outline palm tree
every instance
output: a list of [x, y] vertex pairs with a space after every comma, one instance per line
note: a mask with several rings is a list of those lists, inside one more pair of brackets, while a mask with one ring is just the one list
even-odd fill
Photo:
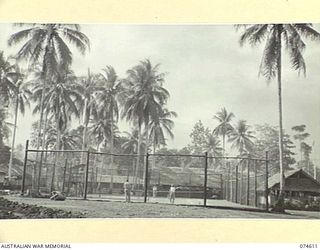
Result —
[[159, 110], [159, 112], [155, 119], [151, 120], [150, 125], [150, 134], [149, 138], [153, 143], [153, 153], [155, 153], [156, 147], [162, 145], [166, 145], [166, 138], [165, 134], [166, 134], [172, 139], [174, 139], [174, 135], [172, 131], [174, 124], [173, 120], [170, 118], [175, 118], [177, 117], [177, 113], [173, 111], [170, 111], [166, 108]]
[[99, 116], [109, 120], [111, 125], [110, 143], [110, 153], [111, 153], [110, 157], [111, 161], [110, 165], [111, 171], [111, 176], [110, 191], [112, 194], [113, 186], [113, 170], [114, 162], [113, 158], [114, 148], [114, 133], [113, 124], [118, 122], [119, 116], [118, 98], [123, 90], [121, 83], [118, 78], [116, 72], [113, 67], [109, 66], [105, 66], [107, 67], [102, 70], [104, 72], [100, 74], [100, 81], [101, 79], [100, 85], [97, 89], [98, 93], [97, 97], [98, 103], [97, 111]]
[[[25, 41], [24, 45], [20, 49], [17, 54], [17, 59], [22, 60], [26, 60], [31, 64], [30, 68], [40, 64], [42, 68], [43, 89], [45, 89], [47, 80], [53, 75], [54, 75], [59, 71], [59, 67], [68, 68], [72, 63], [72, 53], [65, 40], [72, 44], [83, 54], [89, 47], [89, 40], [86, 35], [80, 32], [80, 26], [73, 24], [17, 24], [20, 26], [28, 26], [28, 28], [17, 32], [10, 37], [8, 41], [9, 46], [15, 45]], [[43, 91], [40, 102], [40, 119], [38, 135], [37, 149], [40, 149], [40, 139], [43, 122], [43, 111], [45, 91]]]
[[229, 133], [229, 140], [232, 144], [232, 148], [234, 149], [238, 149], [239, 151], [239, 155], [242, 156], [244, 152], [249, 152], [253, 149], [254, 144], [252, 140], [255, 138], [252, 131], [250, 131], [250, 127], [245, 120], [239, 120], [233, 131]]
[[237, 28], [244, 26], [245, 29], [240, 38], [240, 46], [247, 42], [253, 46], [260, 44], [262, 41], [266, 40], [266, 44], [264, 50], [259, 72], [266, 78], [268, 82], [277, 77], [278, 87], [279, 134], [280, 182], [280, 193], [274, 209], [280, 211], [284, 211], [284, 183], [283, 152], [283, 139], [282, 104], [282, 50], [285, 46], [288, 51], [291, 62], [291, 67], [299, 72], [306, 73], [306, 65], [302, 53], [306, 46], [302, 39], [302, 37], [310, 38], [314, 40], [320, 40], [320, 33], [313, 29], [312, 24], [304, 24], [267, 24], [245, 25], [241, 25]]
[[[59, 73], [53, 81], [57, 84], [50, 84], [50, 88], [44, 97], [44, 101], [46, 104], [45, 108], [51, 115], [49, 119], [53, 120], [55, 124], [56, 133], [56, 145], [55, 143], [56, 150], [61, 150], [61, 136], [62, 132], [66, 129], [68, 124], [71, 120], [72, 116], [79, 117], [79, 112], [78, 108], [82, 100], [81, 93], [77, 92], [76, 79], [72, 71], [66, 70], [61, 68]], [[54, 183], [55, 167], [53, 171], [52, 183]], [[57, 161], [57, 155], [56, 153], [55, 162]], [[52, 190], [54, 187], [52, 185]]]
[[[221, 145], [221, 143], [219, 139], [213, 134], [210, 134], [206, 140], [206, 144], [205, 147], [207, 152], [210, 157], [219, 157], [222, 155], [223, 149], [220, 145]], [[214, 163], [213, 158], [210, 158], [211, 165], [212, 164]], [[217, 160], [216, 161], [217, 163]]]
[[9, 175], [8, 173], [9, 181], [11, 178], [12, 166], [14, 150], [15, 146], [15, 141], [17, 125], [18, 115], [18, 110], [23, 116], [25, 112], [25, 106], [26, 106], [30, 107], [29, 96], [31, 96], [32, 92], [28, 89], [28, 84], [24, 81], [26, 77], [23, 73], [22, 75], [20, 68], [16, 65], [15, 70], [17, 74], [14, 81], [16, 88], [14, 95], [15, 102], [14, 113], [14, 126], [12, 140], [11, 151], [9, 165]]
[[[254, 144], [252, 140], [254, 139], [253, 133], [250, 129], [250, 127], [245, 120], [239, 120], [233, 131], [231, 132], [229, 136], [229, 140], [232, 144], [231, 148], [240, 150], [239, 151], [239, 156], [242, 157], [246, 154], [249, 158], [249, 153], [252, 151]], [[241, 201], [242, 196], [243, 178], [243, 174], [244, 168], [241, 160], [240, 162], [240, 196], [240, 203]]]
[[68, 122], [70, 122], [73, 115], [78, 118], [80, 115], [78, 107], [79, 107], [82, 100], [81, 94], [77, 91], [77, 87], [76, 78], [71, 70], [66, 71], [62, 68], [60, 72], [54, 80], [55, 84], [51, 84], [51, 86], [44, 98], [44, 102], [46, 103], [46, 109], [54, 120], [56, 126], [57, 136], [57, 141], [56, 148], [57, 150], [61, 149], [60, 144], [60, 139], [61, 131], [65, 130], [67, 126]]
[[[172, 131], [174, 124], [173, 120], [170, 118], [175, 118], [177, 117], [177, 113], [173, 111], [170, 111], [166, 108], [162, 109], [160, 109], [158, 115], [151, 120], [150, 125], [150, 133], [149, 137], [153, 144], [153, 154], [155, 154], [157, 146], [158, 147], [160, 147], [160, 145], [166, 145], [166, 138], [165, 134], [166, 134], [171, 138], [169, 139], [174, 139], [174, 135]], [[153, 168], [155, 168], [155, 161], [156, 157], [154, 155], [153, 157]]]
[[[137, 130], [132, 130], [132, 133], [124, 132], [125, 136], [125, 141], [121, 146], [121, 147], [124, 151], [125, 154], [130, 154], [134, 155], [137, 154], [138, 143], [139, 137], [139, 131]], [[135, 162], [135, 157], [132, 157], [132, 173], [135, 173], [135, 167], [136, 169]], [[130, 173], [129, 169], [128, 168], [127, 177], [129, 177]]]
[[[74, 132], [68, 128], [70, 127], [66, 127], [63, 131], [60, 132], [60, 140], [59, 145], [60, 143], [60, 148], [64, 150], [73, 150], [79, 148], [81, 144], [79, 143], [82, 139], [80, 135], [73, 133]], [[46, 146], [53, 148], [56, 148], [57, 142], [58, 144], [57, 138], [58, 140], [57, 132], [55, 127], [52, 127], [48, 129], [47, 134]]]
[[3, 52], [0, 52], [0, 118], [1, 116], [0, 123], [0, 147], [4, 145], [3, 139], [8, 132], [7, 123], [6, 124], [5, 119], [7, 116], [7, 109], [9, 106], [10, 101], [16, 91], [16, 86], [14, 82], [16, 78], [17, 74], [14, 67], [4, 56]]
[[[83, 110], [82, 114], [83, 126], [84, 126], [83, 133], [83, 137], [82, 150], [86, 150], [88, 146], [88, 127], [90, 119], [92, 116], [93, 112], [97, 112], [96, 107], [97, 109], [97, 103], [95, 97], [96, 97], [97, 83], [97, 77], [90, 73], [90, 69], [88, 69], [88, 73], [86, 78], [82, 79], [81, 84], [78, 89], [80, 93], [83, 97], [83, 104], [81, 108], [81, 110]], [[82, 153], [81, 160], [82, 162], [83, 160], [83, 155]]]
[[231, 124], [232, 119], [235, 117], [233, 113], [232, 112], [228, 113], [226, 109], [227, 108], [222, 108], [220, 112], [217, 112], [215, 116], [213, 118], [219, 121], [219, 125], [213, 130], [213, 134], [218, 136], [221, 135], [222, 137], [222, 141], [223, 145], [222, 146], [223, 150], [222, 154], [224, 157], [225, 153], [225, 137], [230, 134], [233, 130], [234, 129]]
[[125, 82], [126, 84], [126, 96], [122, 114], [122, 117], [133, 124], [137, 124], [138, 128], [139, 136], [137, 154], [138, 154], [137, 161], [136, 173], [138, 173], [140, 158], [140, 149], [142, 133], [142, 126], [145, 126], [146, 138], [145, 145], [146, 143], [146, 153], [149, 147], [149, 122], [157, 116], [158, 112], [166, 103], [169, 97], [169, 92], [163, 87], [164, 79], [164, 73], [158, 73], [159, 64], [153, 66], [148, 59], [140, 62], [140, 64], [127, 71], [128, 76]]

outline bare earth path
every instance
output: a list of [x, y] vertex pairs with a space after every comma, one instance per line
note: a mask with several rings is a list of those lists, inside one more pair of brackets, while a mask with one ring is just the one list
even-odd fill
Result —
[[196, 206], [170, 205], [171, 204], [159, 204], [129, 203], [125, 203], [122, 201], [111, 201], [77, 200], [68, 199], [64, 201], [53, 201], [48, 199], [30, 198], [15, 196], [4, 196], [8, 200], [26, 204], [42, 206], [52, 208], [60, 209], [73, 212], [79, 212], [84, 213], [85, 217], [92, 218], [255, 218], [278, 219], [320, 219], [320, 212], [292, 211], [287, 211], [291, 214], [278, 214], [259, 212], [227, 209], [207, 208]]

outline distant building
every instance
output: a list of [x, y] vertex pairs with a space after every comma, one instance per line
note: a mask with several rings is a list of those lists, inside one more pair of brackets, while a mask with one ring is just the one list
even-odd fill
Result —
[[[284, 188], [285, 198], [290, 198], [299, 200], [303, 202], [308, 201], [314, 197], [320, 197], [320, 182], [315, 179], [310, 175], [301, 169], [294, 170], [285, 172], [285, 184]], [[280, 178], [280, 174], [278, 173], [268, 178], [269, 199], [269, 203], [272, 207], [279, 193], [280, 189], [280, 184], [279, 186]], [[259, 205], [265, 205], [265, 197], [264, 195], [265, 185], [264, 183], [258, 187], [258, 192], [259, 196], [258, 201]]]

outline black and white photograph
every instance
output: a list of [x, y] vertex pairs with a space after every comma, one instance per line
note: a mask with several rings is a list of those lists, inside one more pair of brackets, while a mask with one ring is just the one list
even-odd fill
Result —
[[226, 218], [249, 219], [320, 219], [320, 98], [320, 24], [302, 23], [223, 24], [130, 24], [0, 23], [0, 219], [99, 218]]

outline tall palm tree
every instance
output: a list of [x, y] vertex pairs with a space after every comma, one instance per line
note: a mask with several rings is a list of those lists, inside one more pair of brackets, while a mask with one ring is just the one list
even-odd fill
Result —
[[222, 136], [222, 141], [223, 145], [222, 146], [223, 150], [222, 154], [224, 157], [225, 153], [225, 142], [226, 136], [230, 134], [230, 132], [232, 132], [234, 128], [233, 127], [231, 124], [232, 119], [235, 117], [233, 113], [232, 112], [228, 113], [229, 112], [225, 109], [227, 108], [222, 108], [220, 112], [217, 112], [215, 116], [213, 118], [217, 120], [218, 120], [219, 124], [213, 131], [214, 136], [215, 135]]
[[[83, 131], [83, 137], [82, 150], [86, 150], [88, 146], [88, 126], [91, 118], [94, 112], [97, 112], [96, 107], [97, 109], [97, 103], [95, 97], [96, 97], [97, 83], [97, 79], [95, 75], [91, 74], [90, 69], [88, 69], [88, 73], [86, 77], [81, 81], [81, 85], [77, 86], [80, 93], [83, 97], [83, 104], [81, 108], [82, 112], [82, 119], [84, 128]], [[81, 160], [82, 162], [83, 160], [83, 155], [82, 153]]]
[[110, 165], [111, 171], [111, 176], [110, 191], [112, 194], [113, 186], [113, 171], [114, 161], [113, 157], [114, 149], [114, 135], [113, 124], [118, 122], [119, 117], [119, 113], [118, 100], [119, 96], [123, 90], [121, 83], [118, 78], [116, 72], [113, 67], [109, 66], [105, 66], [107, 67], [101, 70], [104, 72], [100, 74], [100, 85], [97, 89], [98, 93], [97, 97], [98, 103], [97, 111], [100, 117], [104, 117], [104, 118], [109, 120], [111, 125], [110, 151], [111, 155], [110, 156], [111, 161]]
[[9, 125], [5, 122], [5, 118], [7, 117], [7, 109], [9, 106], [11, 99], [16, 91], [16, 86], [14, 82], [16, 78], [17, 74], [15, 71], [15, 67], [6, 59], [3, 53], [4, 52], [0, 52], [0, 118], [1, 116], [0, 123], [0, 147], [4, 145], [3, 139], [4, 139], [5, 134], [7, 134], [8, 130], [7, 125]]
[[312, 24], [257, 24], [253, 25], [240, 25], [238, 28], [244, 27], [245, 29], [240, 38], [240, 46], [247, 42], [253, 46], [260, 44], [262, 41], [266, 41], [265, 49], [264, 50], [259, 72], [269, 81], [277, 77], [278, 87], [278, 102], [279, 124], [279, 148], [280, 170], [280, 194], [277, 202], [275, 206], [275, 210], [282, 211], [284, 210], [284, 183], [283, 152], [283, 134], [282, 101], [282, 50], [284, 47], [288, 50], [292, 69], [296, 70], [300, 72], [306, 73], [306, 65], [302, 54], [306, 46], [302, 38], [303, 37], [310, 38], [314, 40], [320, 40], [320, 33], [313, 29]]
[[[17, 54], [17, 59], [29, 61], [31, 67], [40, 64], [42, 68], [42, 78], [44, 82], [43, 87], [46, 88], [46, 83], [48, 79], [59, 71], [60, 64], [62, 67], [67, 68], [72, 64], [72, 53], [65, 40], [72, 44], [83, 54], [89, 47], [89, 40], [87, 36], [80, 31], [80, 26], [73, 24], [17, 24], [22, 27], [27, 26], [27, 28], [12, 34], [8, 41], [9, 46], [19, 44], [24, 41], [25, 42]], [[40, 148], [40, 139], [43, 123], [43, 115], [44, 97], [45, 91], [43, 91], [40, 102], [40, 120], [38, 134], [37, 150]]]
[[[174, 121], [170, 118], [175, 118], [177, 117], [177, 113], [173, 111], [170, 111], [166, 108], [164, 108], [159, 110], [157, 116], [152, 119], [150, 123], [150, 131], [149, 140], [152, 141], [153, 147], [153, 153], [155, 154], [157, 146], [158, 147], [160, 147], [160, 145], [166, 145], [166, 135], [167, 135], [171, 138], [169, 139], [174, 139], [174, 135], [172, 131], [172, 130], [174, 126]], [[153, 161], [153, 168], [156, 168], [155, 167], [156, 161], [155, 163], [156, 157], [154, 156], [152, 157]]]
[[[250, 129], [250, 127], [245, 120], [239, 120], [234, 129], [230, 134], [229, 136], [229, 140], [232, 144], [231, 146], [233, 149], [237, 149], [239, 152], [239, 156], [241, 157], [245, 156], [245, 155], [249, 157], [249, 153], [251, 152], [254, 145], [253, 140], [254, 138], [253, 133]], [[240, 195], [240, 202], [242, 201], [243, 177], [243, 172], [245, 168], [243, 165], [243, 161], [240, 161], [240, 189], [239, 187]]]
[[16, 88], [14, 95], [14, 126], [12, 139], [11, 150], [9, 165], [9, 175], [8, 173], [9, 180], [11, 179], [12, 167], [13, 158], [15, 145], [15, 141], [17, 125], [18, 117], [18, 110], [23, 116], [25, 112], [25, 106], [31, 107], [30, 106], [29, 97], [30, 97], [32, 93], [29, 88], [28, 84], [25, 81], [26, 75], [21, 72], [20, 68], [16, 64], [15, 70], [17, 74], [14, 81]]
[[[59, 73], [54, 80], [55, 84], [50, 84], [51, 87], [45, 95], [44, 100], [46, 104], [45, 109], [48, 110], [50, 117], [48, 118], [53, 120], [55, 124], [56, 133], [56, 150], [61, 150], [61, 137], [62, 133], [67, 127], [70, 122], [72, 117], [74, 116], [78, 118], [80, 116], [78, 107], [79, 107], [82, 100], [81, 93], [77, 92], [76, 79], [72, 71], [61, 68]], [[52, 183], [54, 183], [55, 167], [53, 171]], [[55, 162], [57, 161], [57, 155], [56, 153]], [[52, 190], [54, 187], [52, 185]]]
[[142, 126], [145, 125], [146, 137], [145, 143], [146, 145], [146, 152], [148, 151], [149, 143], [149, 121], [156, 117], [158, 112], [166, 103], [169, 97], [169, 92], [163, 87], [164, 79], [164, 73], [158, 73], [159, 64], [153, 66], [148, 59], [142, 61], [138, 65], [127, 71], [128, 76], [125, 82], [126, 84], [126, 96], [122, 116], [128, 121], [134, 124], [137, 124], [139, 133], [139, 137], [137, 153], [138, 154], [136, 172], [138, 172], [140, 161], [140, 147], [142, 139]]

